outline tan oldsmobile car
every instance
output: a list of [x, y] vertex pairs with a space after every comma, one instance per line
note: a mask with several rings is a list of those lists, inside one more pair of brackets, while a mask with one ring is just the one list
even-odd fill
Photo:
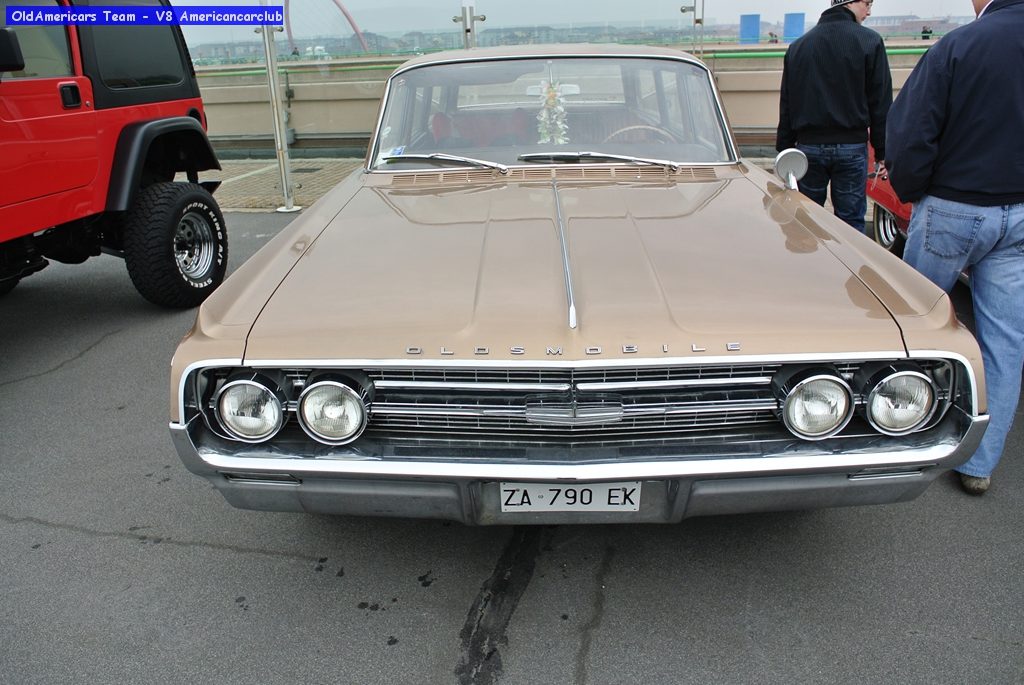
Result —
[[485, 49], [420, 56], [391, 75], [365, 165], [277, 235], [208, 299], [173, 359], [170, 432], [187, 468], [211, 481], [233, 506], [253, 509], [452, 519], [471, 524], [633, 522], [673, 522], [689, 516], [905, 501], [919, 495], [940, 474], [970, 457], [987, 423], [979, 350], [969, 332], [958, 324], [948, 297], [904, 263], [793, 190], [805, 159], [796, 151], [781, 154], [775, 176], [739, 158], [710, 71], [694, 57], [666, 48], [573, 45]]

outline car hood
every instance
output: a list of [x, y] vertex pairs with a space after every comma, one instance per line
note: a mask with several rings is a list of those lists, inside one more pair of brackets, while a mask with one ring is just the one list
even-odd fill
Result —
[[[905, 350], [899, 327], [888, 310], [839, 255], [842, 241], [861, 238], [826, 229], [779, 205], [769, 192], [739, 175], [703, 182], [494, 182], [471, 185], [415, 187], [365, 184], [328, 225], [275, 290], [247, 336], [246, 361], [439, 359], [446, 360], [536, 360], [853, 353]], [[571, 283], [577, 318], [575, 329], [570, 326], [567, 283]]]

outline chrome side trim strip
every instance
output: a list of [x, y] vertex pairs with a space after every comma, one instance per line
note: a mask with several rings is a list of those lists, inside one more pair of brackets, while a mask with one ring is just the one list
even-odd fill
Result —
[[923, 472], [919, 470], [914, 471], [882, 473], [855, 474], [848, 476], [849, 480], [857, 481], [878, 480], [890, 480], [908, 478], [917, 478], [922, 476]]
[[717, 378], [668, 381], [616, 382], [585, 382], [576, 384], [576, 389], [581, 392], [609, 392], [652, 389], [665, 390], [699, 387], [746, 385], [770, 385], [772, 377], [737, 377], [735, 378]]
[[567, 392], [571, 389], [571, 385], [567, 383], [558, 384], [554, 383], [500, 383], [492, 382], [482, 383], [460, 382], [422, 381], [377, 381], [372, 384], [378, 389], [435, 390], [466, 390], [494, 392]]
[[247, 485], [258, 485], [264, 487], [276, 487], [293, 488], [301, 486], [301, 482], [297, 480], [280, 480], [256, 477], [250, 477], [245, 475], [230, 473], [224, 473], [225, 479], [229, 482]]
[[554, 196], [559, 235], [561, 246], [566, 289], [569, 311], [569, 327], [576, 330], [577, 324], [577, 317], [574, 299], [571, 270], [571, 265], [568, 252], [566, 232], [557, 185], [557, 181], [552, 180], [552, 189]]

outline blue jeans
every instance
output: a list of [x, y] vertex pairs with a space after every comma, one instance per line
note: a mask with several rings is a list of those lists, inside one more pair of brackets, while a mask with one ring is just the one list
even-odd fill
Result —
[[809, 167], [807, 173], [798, 183], [801, 192], [819, 205], [824, 205], [828, 188], [831, 182], [831, 198], [835, 215], [856, 229], [865, 232], [867, 164], [867, 144], [798, 144], [797, 147], [808, 157]]
[[982, 207], [926, 196], [913, 206], [904, 259], [945, 291], [952, 289], [960, 272], [969, 269], [976, 333], [982, 352], [987, 390], [987, 402], [990, 419], [988, 428], [977, 451], [958, 471], [970, 476], [989, 477], [997, 464], [1013, 421], [1020, 394], [1022, 370], [1024, 366], [1024, 204], [989, 207]]

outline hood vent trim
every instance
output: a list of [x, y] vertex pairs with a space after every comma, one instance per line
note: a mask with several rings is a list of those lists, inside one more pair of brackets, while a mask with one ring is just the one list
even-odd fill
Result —
[[714, 181], [719, 179], [717, 168], [709, 166], [680, 167], [677, 172], [657, 166], [644, 166], [620, 165], [608, 166], [574, 165], [570, 166], [527, 168], [512, 168], [507, 175], [500, 175], [493, 170], [480, 169], [394, 174], [392, 181], [392, 187], [406, 187], [480, 182], [499, 182], [604, 181]]

